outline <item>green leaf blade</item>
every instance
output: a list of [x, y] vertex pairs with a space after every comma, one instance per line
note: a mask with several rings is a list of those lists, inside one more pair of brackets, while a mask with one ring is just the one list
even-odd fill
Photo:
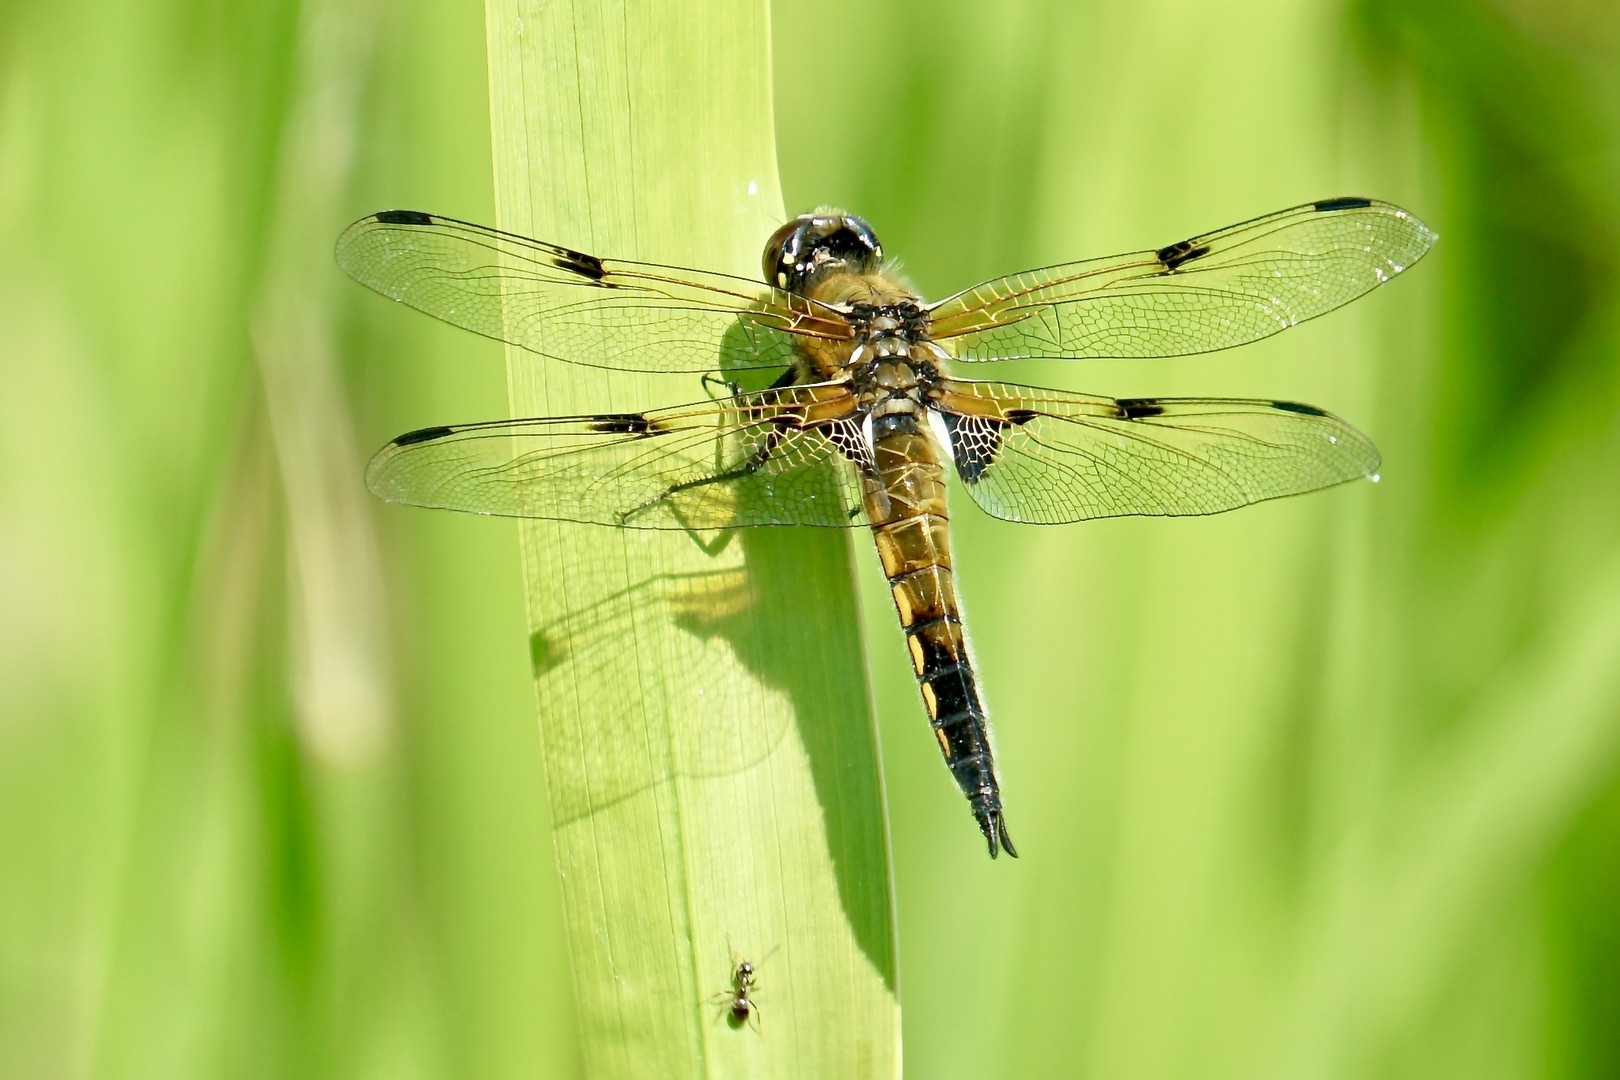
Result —
[[[852, 579], [850, 536], [837, 530], [750, 530], [727, 539], [526, 522], [521, 531], [541, 733], [586, 1067], [590, 1076], [893, 1075], [900, 1068], [897, 978], [882, 785]], [[759, 245], [784, 215], [775, 170], [765, 4], [738, 0], [664, 11], [607, 5], [550, 5], [494, 0], [487, 7], [497, 206], [500, 227], [588, 251], [755, 276]], [[574, 369], [511, 348], [507, 355], [514, 413], [540, 415], [648, 408], [694, 398], [698, 380]], [[724, 1022], [724, 996], [739, 958], [755, 963], [758, 1031]]]

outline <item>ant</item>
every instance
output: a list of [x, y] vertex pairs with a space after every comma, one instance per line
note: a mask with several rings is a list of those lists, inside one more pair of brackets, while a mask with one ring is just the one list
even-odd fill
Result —
[[[738, 957], [734, 948], [732, 949], [734, 965], [731, 977], [731, 988], [716, 995], [710, 1000], [724, 1007], [727, 1023], [735, 1029], [748, 1023], [756, 1032], [760, 1031], [759, 1006], [750, 998], [756, 986], [757, 972], [756, 965], [745, 958]], [[761, 962], [777, 951], [774, 946]]]

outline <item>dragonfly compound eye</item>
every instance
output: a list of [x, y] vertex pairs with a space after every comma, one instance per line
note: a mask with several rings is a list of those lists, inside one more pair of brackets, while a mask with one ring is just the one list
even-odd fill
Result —
[[813, 279], [832, 272], [872, 273], [879, 269], [882, 259], [881, 246], [871, 226], [861, 218], [831, 209], [822, 209], [785, 223], [770, 238], [763, 253], [762, 270], [767, 280], [776, 287], [793, 291], [803, 291]]

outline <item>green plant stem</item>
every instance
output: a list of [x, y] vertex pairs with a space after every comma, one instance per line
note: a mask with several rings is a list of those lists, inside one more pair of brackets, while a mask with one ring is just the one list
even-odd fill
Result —
[[[899, 1070], [897, 974], [881, 777], [854, 596], [849, 537], [839, 530], [756, 530], [727, 539], [530, 522], [521, 531], [541, 736], [586, 1066], [591, 1077], [751, 1075], [888, 1076]], [[489, 0], [487, 7], [496, 198], [501, 227], [595, 252], [755, 275], [760, 244], [783, 216], [776, 173], [765, 0], [730, 0], [674, 5]], [[599, 372], [508, 349], [511, 398], [518, 416], [637, 409], [701, 398], [699, 379]], [[759, 1032], [723, 1023], [722, 995], [738, 958], [756, 963]]]

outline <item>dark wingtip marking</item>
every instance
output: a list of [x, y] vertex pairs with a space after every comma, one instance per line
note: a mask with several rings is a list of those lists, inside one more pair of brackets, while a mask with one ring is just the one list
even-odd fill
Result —
[[1328, 415], [1325, 411], [1313, 406], [1301, 403], [1284, 401], [1272, 401], [1273, 407], [1280, 410], [1308, 416], [1324, 417]]
[[560, 269], [600, 282], [607, 274], [600, 259], [592, 255], [558, 247], [554, 265]]
[[1186, 263], [1209, 253], [1211, 247], [1207, 244], [1195, 246], [1191, 240], [1185, 240], [1160, 249], [1155, 253], [1158, 260], [1170, 271], [1176, 270]]
[[377, 222], [384, 224], [425, 226], [434, 224], [433, 218], [427, 213], [409, 210], [389, 210], [377, 213], [374, 217]]
[[631, 434], [646, 437], [664, 433], [666, 429], [660, 427], [658, 423], [639, 413], [627, 413], [623, 414], [602, 414], [591, 417], [590, 430], [610, 434]]
[[1159, 416], [1166, 412], [1165, 407], [1152, 399], [1119, 399], [1117, 403], [1123, 419], [1136, 419]]
[[1358, 197], [1340, 197], [1315, 202], [1312, 207], [1318, 212], [1330, 212], [1344, 210], [1369, 208], [1372, 204], [1370, 199]]
[[392, 440], [393, 445], [400, 446], [406, 446], [438, 439], [453, 433], [454, 428], [441, 425], [414, 430], [401, 435]]

